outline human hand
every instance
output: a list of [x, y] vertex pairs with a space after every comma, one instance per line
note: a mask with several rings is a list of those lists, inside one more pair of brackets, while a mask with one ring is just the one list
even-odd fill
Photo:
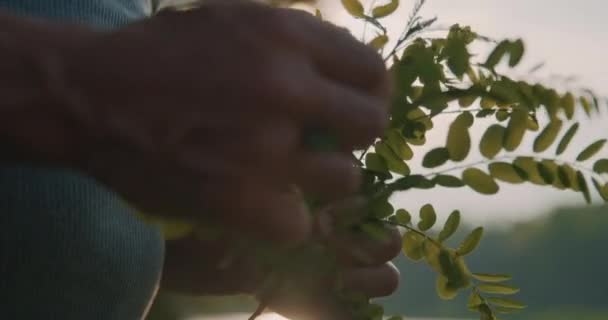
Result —
[[[341, 302], [334, 290], [339, 281], [346, 292], [355, 292], [369, 298], [390, 295], [396, 288], [399, 281], [399, 272], [388, 262], [399, 253], [401, 246], [400, 236], [396, 229], [386, 227], [386, 238], [382, 240], [368, 237], [364, 234], [342, 230], [338, 225], [342, 218], [352, 219], [354, 211], [362, 211], [363, 206], [360, 201], [348, 201], [321, 212], [315, 222], [315, 239], [311, 243], [321, 243], [329, 248], [332, 256], [336, 257], [339, 280], [334, 273], [317, 274], [309, 271], [317, 265], [328, 261], [301, 261], [304, 269], [292, 270], [281, 274], [281, 278], [277, 279], [275, 271], [266, 269], [265, 264], [256, 253], [255, 247], [248, 241], [249, 247], [238, 246], [230, 234], [225, 233], [220, 237], [206, 240], [195, 237], [168, 242], [162, 289], [195, 295], [218, 295], [251, 294], [256, 295], [267, 307], [291, 319], [340, 320], [352, 320], [348, 307]], [[277, 247], [276, 256], [272, 257], [277, 263], [294, 258], [300, 260], [297, 256], [301, 251], [286, 252]], [[278, 286], [268, 291], [269, 281], [278, 280]], [[235, 242], [240, 250], [232, 251]]]
[[[79, 164], [83, 170], [109, 186], [145, 213], [207, 219], [258, 237], [296, 243], [307, 238], [312, 230], [311, 218], [301, 199], [288, 190], [294, 184], [306, 194], [333, 199], [355, 191], [359, 183], [359, 172], [352, 162], [352, 150], [369, 143], [382, 132], [387, 122], [388, 78], [381, 57], [344, 31], [303, 12], [287, 9], [274, 9], [247, 1], [212, 1], [193, 11], [163, 14], [117, 31], [89, 37], [82, 45], [72, 50], [66, 73], [70, 88], [76, 88], [71, 98], [74, 115], [87, 124], [92, 138], [79, 152], [87, 156]], [[314, 153], [302, 143], [306, 131], [318, 129], [336, 138], [339, 146], [334, 152]]]

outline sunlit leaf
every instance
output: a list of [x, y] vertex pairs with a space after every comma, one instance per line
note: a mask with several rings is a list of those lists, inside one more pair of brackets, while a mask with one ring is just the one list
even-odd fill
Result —
[[447, 148], [436, 148], [431, 150], [424, 156], [422, 164], [426, 168], [433, 168], [438, 167], [444, 164], [449, 160], [450, 156]]
[[538, 171], [541, 177], [546, 184], [550, 184], [550, 185], [554, 183], [555, 177], [553, 171], [548, 168], [544, 163], [538, 161], [537, 165]]
[[403, 209], [398, 209], [396, 212], [396, 219], [399, 224], [406, 225], [410, 223], [411, 221], [411, 215], [407, 210]]
[[387, 35], [382, 34], [375, 37], [370, 41], [368, 43], [369, 46], [377, 50], [379, 50], [381, 49], [388, 43], [389, 39]]
[[364, 8], [361, 2], [357, 0], [341, 0], [341, 3], [348, 13], [354, 17], [363, 17], [364, 15]]
[[490, 297], [485, 300], [497, 306], [508, 308], [517, 309], [522, 309], [527, 308], [525, 307], [527, 306], [520, 302], [510, 299], [495, 297]]
[[508, 281], [512, 279], [513, 278], [509, 275], [499, 274], [491, 274], [477, 273], [473, 273], [472, 276], [477, 280], [489, 283], [494, 283]]
[[483, 231], [484, 231], [483, 227], [478, 227], [471, 232], [464, 240], [457, 249], [457, 255], [463, 256], [468, 254], [474, 251], [477, 247], [483, 235]]
[[468, 112], [464, 112], [455, 119], [450, 126], [448, 133], [446, 145], [450, 159], [454, 161], [461, 161], [465, 159], [469, 153], [471, 148], [471, 140], [468, 129], [474, 123], [474, 117]]
[[467, 302], [467, 306], [470, 310], [475, 311], [477, 311], [477, 308], [482, 304], [482, 300], [480, 296], [476, 291], [472, 291], [468, 298]]
[[488, 128], [482, 137], [479, 148], [482, 155], [488, 159], [492, 159], [499, 153], [502, 148], [502, 142], [504, 138], [505, 132], [505, 128], [498, 124], [494, 124], [489, 127]]
[[514, 151], [520, 144], [525, 134], [527, 129], [527, 125], [528, 115], [527, 111], [517, 108], [519, 109], [514, 109], [511, 115], [510, 120], [505, 133], [503, 143], [503, 147], [508, 151]]
[[377, 154], [378, 154], [385, 160], [389, 170], [396, 173], [404, 175], [409, 175], [410, 171], [409, 166], [393, 152], [389, 146], [384, 143], [379, 143], [375, 145], [375, 150]]
[[578, 155], [576, 160], [580, 162], [588, 160], [597, 154], [604, 146], [608, 140], [607, 139], [603, 139], [594, 142], [587, 147]]
[[459, 211], [455, 209], [450, 215], [446, 221], [442, 230], [439, 234], [438, 236], [438, 240], [440, 241], [444, 241], [454, 234], [458, 228], [460, 224], [461, 216]]
[[436, 184], [443, 187], [452, 188], [457, 188], [465, 186], [465, 185], [461, 179], [457, 177], [449, 175], [443, 175], [441, 174], [434, 177], [433, 180]]
[[387, 4], [376, 7], [372, 10], [372, 16], [375, 18], [380, 18], [385, 17], [395, 12], [399, 6], [399, 0], [392, 0]]
[[516, 184], [522, 183], [526, 181], [527, 175], [523, 170], [517, 167], [512, 164], [504, 162], [496, 162], [489, 164], [488, 168], [491, 176], [501, 181]]
[[604, 174], [608, 173], [608, 159], [598, 159], [600, 160], [596, 161], [593, 168], [594, 172], [598, 173], [599, 174]]
[[566, 150], [579, 128], [579, 123], [574, 123], [567, 131], [561, 139], [556, 150], [556, 155], [560, 155]]
[[427, 204], [420, 208], [420, 219], [421, 219], [418, 224], [418, 228], [422, 231], [425, 231], [433, 227], [437, 219], [436, 213], [432, 205], [428, 204]]
[[412, 260], [417, 261], [421, 260], [424, 256], [423, 246], [426, 238], [419, 234], [412, 231], [408, 231], [402, 236], [403, 242], [403, 246], [402, 250], [405, 255]]
[[553, 143], [556, 139], [562, 127], [563, 122], [560, 120], [554, 120], [538, 135], [534, 142], [533, 148], [534, 152], [542, 152], [549, 148]]
[[510, 48], [510, 54], [509, 65], [510, 67], [514, 67], [518, 65], [522, 58], [525, 50], [524, 43], [521, 39], [519, 39], [511, 43]]
[[385, 160], [379, 155], [375, 153], [368, 153], [366, 156], [365, 160], [365, 164], [367, 169], [375, 172], [384, 173], [388, 172], [388, 166]]
[[572, 93], [568, 92], [562, 97], [561, 102], [562, 107], [563, 105], [564, 112], [566, 116], [568, 119], [572, 119], [574, 115], [575, 107], [575, 99]]
[[398, 130], [390, 130], [387, 134], [387, 142], [392, 151], [400, 158], [403, 160], [410, 160], [413, 156], [413, 152], [410, 146], [406, 143], [404, 138]]
[[595, 188], [598, 193], [604, 201], [608, 202], [608, 184], [602, 186], [598, 181], [597, 179], [593, 178], [592, 177], [592, 181]]
[[474, 190], [482, 194], [489, 195], [495, 194], [499, 191], [499, 187], [492, 177], [484, 172], [476, 168], [470, 168], [463, 171], [462, 175], [462, 179], [465, 184]]
[[591, 204], [591, 197], [587, 182], [584, 175], [581, 171], [577, 171], [577, 182], [581, 192], [582, 192], [585, 199], [587, 203]]
[[497, 45], [488, 57], [484, 65], [486, 67], [490, 69], [492, 69], [501, 61], [504, 56], [508, 53], [510, 45], [509, 41], [503, 41]]
[[484, 283], [486, 284], [481, 284], [477, 286], [478, 290], [485, 293], [496, 294], [509, 295], [518, 293], [521, 290], [507, 285], [495, 283]]
[[451, 300], [455, 298], [457, 296], [458, 292], [458, 288], [455, 288], [448, 285], [448, 279], [442, 275], [438, 275], [437, 279], [436, 280], [436, 291], [439, 297], [444, 300]]

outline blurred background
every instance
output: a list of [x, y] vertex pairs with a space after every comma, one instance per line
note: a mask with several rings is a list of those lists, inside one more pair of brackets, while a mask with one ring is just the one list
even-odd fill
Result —
[[[608, 253], [604, 247], [608, 242], [608, 207], [600, 206], [601, 200], [595, 197], [596, 206], [585, 206], [583, 197], [577, 193], [527, 185], [516, 186], [501, 184], [501, 192], [496, 196], [489, 197], [478, 195], [467, 189], [437, 189], [409, 192], [395, 196], [391, 202], [414, 213], [425, 203], [434, 203], [441, 221], [454, 209], [462, 210], [464, 222], [470, 227], [485, 226], [488, 230], [479, 250], [470, 258], [470, 266], [480, 272], [502, 272], [514, 275], [513, 283], [522, 289], [518, 297], [530, 306], [524, 312], [504, 319], [541, 320], [579, 319], [584, 320], [608, 320]], [[588, 86], [602, 96], [608, 95], [608, 66], [605, 56], [608, 46], [608, 22], [605, 18], [608, 2], [601, 0], [585, 0], [576, 2], [564, 0], [428, 0], [422, 11], [425, 18], [438, 17], [437, 32], [441, 32], [454, 23], [471, 26], [474, 31], [493, 38], [524, 38], [527, 51], [522, 64], [513, 74], [570, 89]], [[415, 319], [474, 319], [476, 315], [467, 311], [462, 297], [448, 302], [440, 300], [435, 294], [433, 273], [424, 265], [417, 265], [400, 258], [395, 261], [402, 273], [402, 285], [395, 295], [381, 301], [389, 313], [403, 314]], [[198, 299], [161, 295], [148, 319], [157, 320], [182, 318], [196, 319], [204, 313], [210, 319], [242, 320], [255, 308], [255, 302], [246, 297], [204, 298]], [[358, 37], [363, 36], [363, 23], [352, 19], [343, 10], [338, 0], [320, 1], [319, 6], [327, 19], [348, 28]], [[604, 116], [587, 121], [584, 115], [578, 141], [608, 137], [608, 117]], [[398, 13], [386, 19], [386, 25], [396, 39], [401, 31], [415, 0], [401, 0], [402, 4]], [[428, 143], [418, 154], [443, 144], [451, 117], [435, 120], [435, 128], [446, 127], [429, 132]], [[482, 125], [472, 132], [474, 144], [486, 127]], [[419, 165], [420, 157], [411, 162], [412, 169], [425, 172]], [[572, 148], [572, 153], [564, 156], [573, 160], [580, 148]], [[476, 51], [485, 59], [486, 49], [481, 45]], [[531, 136], [527, 141], [521, 150], [531, 150]], [[268, 315], [266, 320], [281, 319], [274, 315]], [[541, 65], [533, 75], [528, 70]], [[367, 39], [374, 37], [368, 30]]]

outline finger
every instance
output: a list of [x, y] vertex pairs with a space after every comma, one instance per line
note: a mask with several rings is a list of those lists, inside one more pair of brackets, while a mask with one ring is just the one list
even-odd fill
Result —
[[[163, 277], [161, 285], [165, 290], [175, 290], [196, 295], [230, 295], [254, 292], [266, 276], [266, 272], [255, 261], [254, 257], [247, 255], [245, 251], [236, 251], [239, 247], [232, 246], [235, 242], [222, 236], [212, 240], [203, 240], [195, 236], [189, 237], [177, 240], [167, 241]], [[224, 266], [225, 260], [235, 254], [231, 264]]]
[[351, 156], [335, 152], [327, 153], [319, 153], [305, 152], [294, 159], [294, 168], [291, 173], [294, 181], [306, 194], [313, 195], [320, 200], [324, 200], [331, 199], [350, 194], [357, 190], [361, 182], [360, 169], [354, 166]]
[[342, 276], [342, 283], [345, 290], [351, 290], [355, 292], [359, 292], [369, 297], [382, 297], [390, 295], [399, 287], [400, 275], [398, 269], [390, 262], [377, 267], [370, 267], [350, 269], [344, 270]]
[[291, 103], [287, 104], [295, 121], [306, 129], [324, 128], [322, 133], [328, 133], [331, 138], [335, 138], [340, 145], [350, 150], [354, 147], [366, 146], [373, 142], [375, 138], [381, 135], [388, 124], [388, 103], [384, 100], [339, 84], [332, 81], [311, 75], [298, 84], [299, 89], [294, 89], [291, 93]]
[[380, 265], [395, 258], [400, 253], [402, 244], [401, 238], [398, 230], [395, 227], [385, 226], [385, 237], [381, 238], [367, 236], [366, 234], [361, 233], [355, 234], [350, 232], [342, 233], [333, 233], [328, 242], [335, 253], [340, 264], [352, 266], [375, 266]]
[[371, 94], [377, 86], [386, 82], [389, 78], [382, 58], [372, 49], [360, 42], [348, 32], [329, 23], [321, 21], [317, 18], [307, 13], [297, 10], [284, 9], [275, 11], [284, 28], [275, 31], [276, 35], [283, 36], [285, 41], [289, 41], [289, 44], [306, 53], [315, 64], [319, 73], [336, 81], [360, 89], [368, 90]]
[[259, 239], [273, 241], [286, 245], [294, 245], [308, 239], [312, 230], [312, 223], [310, 214], [300, 196], [290, 190], [281, 189], [270, 184], [262, 178], [255, 180], [222, 180], [211, 183], [203, 190], [201, 201], [205, 201], [214, 218], [220, 223], [235, 230]]

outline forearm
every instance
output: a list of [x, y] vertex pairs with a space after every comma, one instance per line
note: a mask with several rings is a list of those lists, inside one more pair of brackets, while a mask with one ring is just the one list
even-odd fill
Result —
[[62, 65], [67, 58], [64, 54], [71, 45], [71, 41], [77, 41], [75, 35], [78, 31], [67, 26], [60, 26], [30, 19], [15, 17], [0, 11], [0, 149], [0, 163], [15, 162], [31, 162], [39, 164], [68, 164], [74, 156], [75, 137], [78, 137], [79, 125], [70, 111], [69, 100], [63, 91], [67, 91], [62, 74]]

